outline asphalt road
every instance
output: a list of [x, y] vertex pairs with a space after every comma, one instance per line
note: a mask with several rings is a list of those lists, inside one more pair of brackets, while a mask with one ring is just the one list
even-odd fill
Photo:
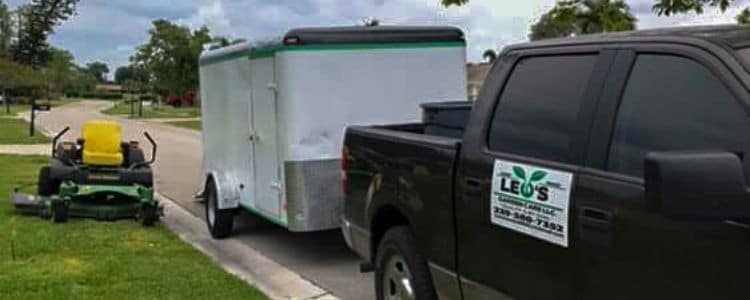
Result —
[[[359, 260], [346, 246], [339, 230], [311, 233], [291, 233], [268, 222], [253, 223], [247, 215], [240, 214], [236, 220], [233, 238], [262, 253], [266, 256], [342, 299], [375, 299], [372, 274], [361, 274], [358, 267]], [[56, 132], [69, 125], [72, 129], [65, 137], [69, 139], [77, 138], [80, 133], [80, 126], [88, 119], [116, 119], [123, 125], [125, 140], [138, 140], [145, 149], [149, 158], [150, 148], [147, 141], [141, 134], [146, 129], [158, 143], [158, 152], [155, 166], [155, 184], [158, 191], [200, 218], [204, 218], [203, 204], [194, 201], [193, 196], [199, 189], [201, 182], [201, 168], [202, 154], [201, 137], [199, 132], [158, 123], [119, 118], [99, 113], [111, 103], [94, 101], [83, 101], [56, 108], [51, 111], [38, 115], [38, 125], [49, 132]]]

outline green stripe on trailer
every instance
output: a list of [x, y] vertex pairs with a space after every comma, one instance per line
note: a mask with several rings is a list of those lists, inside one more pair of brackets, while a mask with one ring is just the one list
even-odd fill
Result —
[[399, 43], [362, 43], [340, 44], [322, 44], [300, 45], [279, 45], [262, 48], [239, 51], [228, 53], [224, 55], [206, 58], [200, 60], [199, 64], [203, 66], [246, 57], [250, 59], [259, 59], [273, 56], [278, 52], [295, 52], [318, 51], [345, 51], [370, 50], [407, 49], [439, 48], [462, 47], [466, 47], [465, 41], [452, 41], [450, 42], [421, 42]]
[[285, 228], [289, 227], [286, 221], [287, 220], [282, 219], [271, 214], [255, 208], [249, 205], [247, 205], [240, 203], [240, 206], [248, 210], [252, 213], [254, 213], [266, 219], [267, 220]]

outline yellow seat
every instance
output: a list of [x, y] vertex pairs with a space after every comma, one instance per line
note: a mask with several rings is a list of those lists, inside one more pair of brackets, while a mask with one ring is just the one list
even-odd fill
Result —
[[118, 166], [122, 164], [123, 160], [123, 155], [121, 149], [122, 134], [120, 125], [115, 122], [100, 120], [92, 120], [85, 123], [82, 128], [82, 137], [84, 140], [82, 158], [84, 164], [103, 166]]

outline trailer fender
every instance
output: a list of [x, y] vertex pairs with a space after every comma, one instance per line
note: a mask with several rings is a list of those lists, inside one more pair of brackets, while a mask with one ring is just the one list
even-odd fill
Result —
[[213, 178], [214, 184], [215, 182], [219, 209], [231, 209], [239, 207], [240, 198], [239, 183], [234, 176], [229, 175], [227, 172], [215, 171], [211, 171], [206, 174], [204, 183], [203, 185], [204, 189], [200, 194], [205, 196], [206, 187]]

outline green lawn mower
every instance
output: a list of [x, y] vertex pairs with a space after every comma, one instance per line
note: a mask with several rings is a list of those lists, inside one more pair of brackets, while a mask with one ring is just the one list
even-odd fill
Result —
[[62, 142], [58, 144], [58, 139], [68, 131], [68, 126], [54, 137], [51, 163], [41, 168], [39, 174], [37, 195], [20, 194], [16, 188], [10, 197], [17, 210], [26, 213], [37, 214], [56, 223], [64, 222], [70, 217], [94, 218], [100, 220], [136, 219], [145, 226], [152, 226], [163, 214], [163, 208], [154, 197], [152, 164], [155, 160], [157, 145], [147, 131], [143, 133], [152, 146], [151, 160], [146, 161], [144, 153], [137, 141], [122, 142], [121, 126], [113, 121], [87, 121], [82, 128], [82, 137], [74, 142]]

